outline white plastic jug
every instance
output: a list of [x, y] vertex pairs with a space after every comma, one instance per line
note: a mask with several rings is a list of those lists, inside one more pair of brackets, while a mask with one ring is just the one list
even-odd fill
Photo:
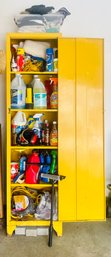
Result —
[[25, 127], [27, 123], [26, 116], [24, 112], [22, 112], [18, 111], [13, 118], [11, 123], [12, 127], [12, 133], [16, 133], [17, 134], [21, 132]]
[[33, 96], [34, 108], [37, 109], [41, 109], [39, 108], [46, 109], [47, 107], [47, 93], [44, 85], [39, 78], [35, 78], [34, 80], [33, 91]]
[[19, 108], [23, 109], [25, 108], [26, 100], [26, 86], [22, 78], [22, 75], [18, 74], [16, 74], [15, 78], [12, 80], [11, 85], [11, 108], [14, 109], [21, 109]]

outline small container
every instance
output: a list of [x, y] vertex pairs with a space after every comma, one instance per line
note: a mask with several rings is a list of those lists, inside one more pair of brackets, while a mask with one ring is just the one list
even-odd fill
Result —
[[54, 52], [53, 48], [47, 48], [46, 51], [46, 71], [54, 71]]
[[33, 99], [32, 92], [32, 87], [30, 83], [28, 86], [27, 84], [26, 91], [26, 109], [32, 109], [33, 108], [32, 97]]
[[58, 135], [57, 126], [57, 122], [55, 121], [53, 121], [53, 124], [52, 129], [50, 135], [50, 145], [53, 146], [57, 146], [58, 144]]
[[57, 72], [58, 70], [58, 58], [54, 58], [54, 72]]
[[57, 72], [58, 70], [58, 49], [56, 48], [57, 49], [53, 49], [55, 50], [54, 53], [54, 72]]
[[11, 162], [11, 180], [13, 180], [16, 176], [17, 174], [18, 176], [18, 172], [19, 164], [17, 162]]
[[24, 53], [23, 42], [20, 42], [19, 46], [17, 50], [17, 70], [19, 71], [23, 71], [24, 63]]
[[58, 82], [58, 78], [51, 78], [52, 82], [52, 85], [53, 89], [52, 93], [50, 97], [50, 108], [53, 109], [57, 109], [58, 107], [58, 93], [57, 88]]

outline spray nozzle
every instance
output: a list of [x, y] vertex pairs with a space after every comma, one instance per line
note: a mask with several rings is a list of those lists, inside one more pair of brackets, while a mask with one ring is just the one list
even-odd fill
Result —
[[40, 113], [42, 114], [36, 114], [32, 117], [36, 120], [41, 120], [41, 117], [45, 114]]

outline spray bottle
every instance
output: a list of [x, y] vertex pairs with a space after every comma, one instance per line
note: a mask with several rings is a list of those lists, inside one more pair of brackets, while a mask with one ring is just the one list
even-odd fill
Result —
[[57, 163], [57, 151], [53, 150], [51, 152], [52, 160], [50, 169], [50, 173], [53, 174], [55, 173], [55, 171]]
[[40, 114], [36, 114], [32, 117], [35, 119], [35, 123], [33, 129], [35, 133], [36, 135], [37, 133], [38, 141], [37, 142], [39, 145], [42, 144], [42, 123], [43, 123], [41, 119], [43, 115], [41, 112]]

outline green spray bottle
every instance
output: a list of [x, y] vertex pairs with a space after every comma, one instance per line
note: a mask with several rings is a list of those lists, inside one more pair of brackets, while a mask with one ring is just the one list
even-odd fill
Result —
[[55, 169], [57, 164], [57, 151], [53, 150], [51, 152], [52, 160], [50, 169], [50, 173], [53, 174], [55, 173]]

